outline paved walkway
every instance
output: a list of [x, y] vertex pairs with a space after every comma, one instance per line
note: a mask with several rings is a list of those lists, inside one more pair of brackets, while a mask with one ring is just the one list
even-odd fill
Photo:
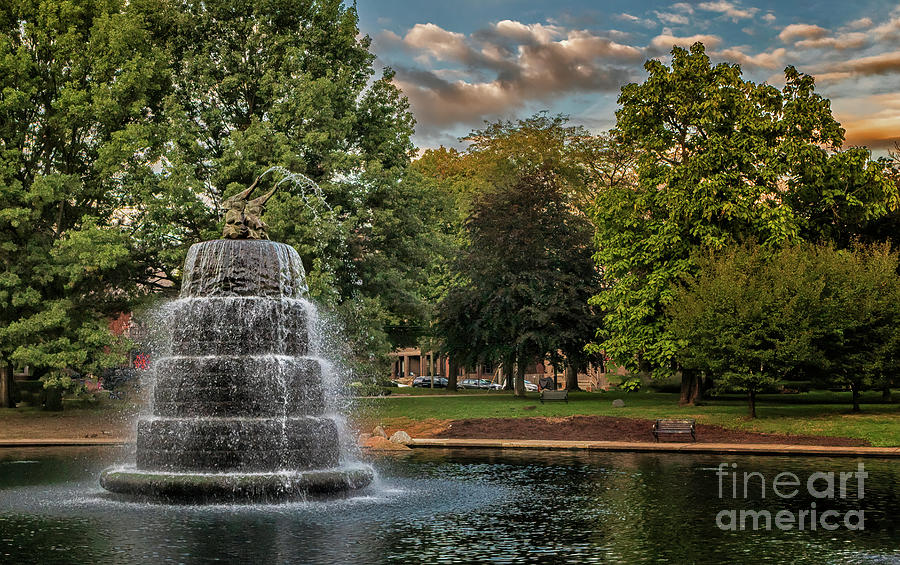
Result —
[[125, 438], [119, 438], [99, 437], [97, 438], [55, 438], [33, 439], [0, 439], [0, 448], [23, 447], [40, 447], [63, 446], [107, 446], [124, 445], [130, 442]]
[[514, 449], [571, 450], [604, 451], [649, 452], [707, 453], [752, 454], [761, 455], [807, 455], [839, 457], [900, 457], [900, 447], [857, 447], [774, 444], [685, 443], [665, 442], [656, 443], [592, 441], [541, 440], [479, 439], [462, 439], [422, 438], [413, 440], [409, 447], [420, 448], [434, 447], [439, 448], [491, 448]]
[[[775, 444], [682, 443], [670, 442], [651, 443], [645, 442], [570, 441], [564, 440], [461, 439], [432, 438], [418, 438], [411, 441], [410, 448], [483, 448], [598, 451], [613, 452], [658, 452], [775, 455], [806, 455], [840, 457], [900, 457], [900, 447], [858, 447]], [[46, 439], [0, 439], [0, 448], [25, 447], [103, 446], [117, 446], [129, 444], [128, 438], [50, 438]]]

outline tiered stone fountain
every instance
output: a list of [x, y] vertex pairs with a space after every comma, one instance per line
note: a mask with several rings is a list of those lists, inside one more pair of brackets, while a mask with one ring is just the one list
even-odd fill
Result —
[[[135, 466], [109, 469], [100, 476], [101, 485], [111, 492], [167, 500], [207, 501], [228, 500], [273, 500], [342, 492], [368, 485], [374, 475], [368, 466], [351, 466], [341, 462], [338, 426], [327, 414], [321, 360], [309, 355], [315, 308], [306, 298], [304, 271], [297, 251], [287, 245], [262, 239], [245, 239], [237, 237], [192, 245], [186, 260], [180, 298], [169, 309], [171, 353], [156, 362], [151, 414], [138, 421]], [[238, 218], [230, 217], [225, 234], [265, 235], [265, 225], [257, 218], [262, 208], [249, 209], [255, 201], [246, 202], [249, 190], [238, 196], [244, 200]]]

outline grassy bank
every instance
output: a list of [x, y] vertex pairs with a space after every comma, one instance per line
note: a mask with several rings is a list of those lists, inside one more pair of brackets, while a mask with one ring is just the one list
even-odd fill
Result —
[[[596, 415], [651, 419], [660, 418], [695, 418], [700, 423], [758, 432], [803, 435], [822, 435], [865, 439], [875, 446], [900, 446], [900, 403], [882, 403], [880, 391], [863, 394], [862, 412], [853, 414], [850, 408], [850, 393], [814, 392], [790, 395], [760, 395], [757, 405], [758, 419], [748, 419], [746, 400], [740, 396], [728, 396], [711, 399], [700, 406], [678, 407], [678, 394], [650, 392], [626, 393], [573, 393], [568, 404], [559, 402], [540, 404], [538, 393], [529, 393], [526, 399], [515, 398], [507, 392], [473, 396], [450, 396], [431, 393], [405, 397], [363, 399], [359, 401], [359, 416], [367, 422], [388, 422], [400, 420], [539, 417], [563, 417], [577, 415]], [[613, 408], [612, 401], [619, 397], [625, 402], [625, 407]]]
[[[476, 418], [565, 417], [579, 415], [593, 415], [651, 419], [678, 417], [695, 418], [701, 423], [754, 432], [863, 438], [875, 446], [900, 446], [900, 403], [882, 403], [880, 391], [863, 394], [862, 413], [851, 413], [849, 393], [816, 392], [788, 395], [762, 395], [757, 402], [758, 419], [748, 420], [746, 400], [738, 395], [714, 398], [694, 407], [678, 407], [678, 394], [653, 392], [573, 393], [568, 404], [559, 402], [540, 404], [538, 393], [529, 393], [526, 399], [514, 398], [510, 392], [467, 391], [458, 396], [450, 396], [443, 390], [402, 388], [388, 398], [366, 398], [357, 400], [357, 416], [361, 430], [378, 423], [386, 424]], [[124, 401], [105, 401], [92, 406], [68, 405], [63, 412], [47, 412], [36, 408], [0, 409], [0, 439], [78, 438], [111, 436], [122, 437], [130, 435], [136, 406]], [[621, 398], [625, 403], [624, 408], [613, 408], [612, 401]], [[397, 393], [413, 394], [404, 397]]]

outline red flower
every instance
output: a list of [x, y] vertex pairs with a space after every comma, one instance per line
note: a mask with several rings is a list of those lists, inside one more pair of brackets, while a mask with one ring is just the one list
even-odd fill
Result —
[[135, 357], [134, 362], [134, 367], [140, 370], [144, 370], [148, 369], [150, 364], [150, 360], [149, 355], [144, 353], [140, 353]]

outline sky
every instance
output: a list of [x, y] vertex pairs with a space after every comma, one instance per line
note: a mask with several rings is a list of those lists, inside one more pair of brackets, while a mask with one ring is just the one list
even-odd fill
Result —
[[817, 91], [832, 101], [833, 112], [846, 130], [846, 145], [864, 145], [883, 155], [900, 139], [900, 1], [867, 0], [817, 1], [743, 1], [551, 0], [357, 0], [361, 32], [370, 36], [378, 67], [390, 66], [396, 73], [395, 80], [408, 98], [417, 121], [415, 141], [420, 148], [460, 145], [459, 138], [490, 120], [524, 118], [540, 111], [569, 114], [571, 122], [597, 132], [614, 127], [618, 93], [624, 84], [645, 80], [644, 61], [655, 57], [667, 62], [673, 45], [686, 46], [702, 40], [713, 62], [740, 63], [745, 79], [781, 87], [785, 65], [816, 77]]

